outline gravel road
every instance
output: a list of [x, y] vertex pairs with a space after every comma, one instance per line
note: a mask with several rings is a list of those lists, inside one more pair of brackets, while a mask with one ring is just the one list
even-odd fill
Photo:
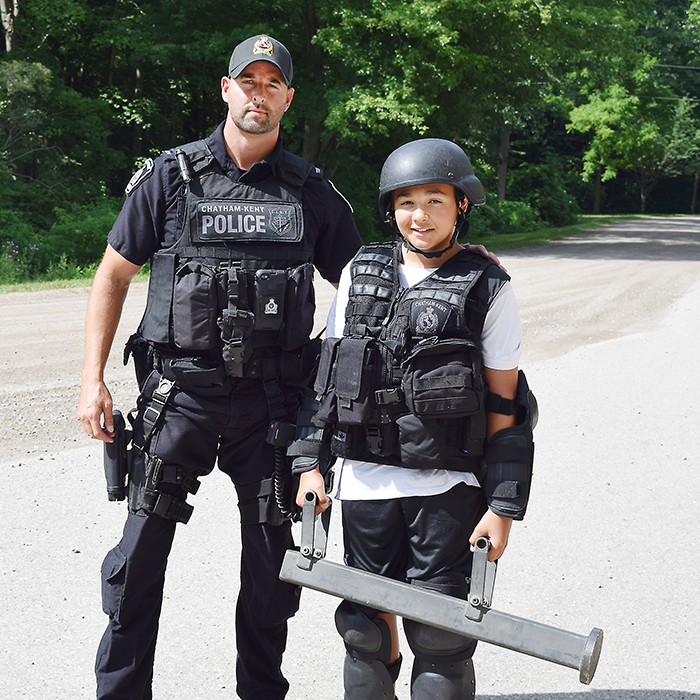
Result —
[[[527, 519], [514, 527], [511, 544], [499, 567], [494, 608], [582, 634], [601, 626], [606, 636], [600, 666], [591, 687], [579, 685], [578, 672], [483, 644], [476, 655], [479, 700], [521, 700], [700, 700], [700, 614], [696, 598], [700, 570], [698, 510], [700, 348], [700, 217], [630, 220], [543, 246], [499, 253], [511, 275], [524, 322], [526, 347], [521, 361], [540, 403], [535, 480]], [[106, 622], [99, 603], [99, 565], [120, 534], [124, 506], [106, 501], [100, 463], [101, 446], [87, 440], [75, 418], [82, 358], [87, 288], [0, 295], [0, 463], [3, 536], [0, 546], [1, 592], [0, 697], [63, 700], [94, 697], [92, 669], [95, 647]], [[180, 532], [171, 556], [154, 685], [156, 698], [235, 698], [233, 611], [237, 585], [238, 548], [236, 498], [219, 473], [203, 481], [191, 523]], [[293, 686], [287, 700], [341, 696], [342, 646], [331, 625], [336, 599], [305, 591], [301, 611], [292, 622], [286, 672]], [[117, 406], [127, 410], [136, 401], [131, 368], [121, 366], [121, 349], [143, 313], [146, 284], [133, 284], [106, 375]], [[333, 297], [331, 287], [318, 283], [320, 322]], [[339, 522], [335, 513], [329, 557], [340, 559]], [[398, 698], [407, 699], [410, 663], [397, 683]]]

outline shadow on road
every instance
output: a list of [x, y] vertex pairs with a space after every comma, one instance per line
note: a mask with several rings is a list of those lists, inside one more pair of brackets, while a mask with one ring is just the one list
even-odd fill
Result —
[[582, 259], [608, 259], [674, 261], [700, 261], [700, 217], [644, 219], [618, 222], [560, 240], [537, 246], [509, 251], [509, 256], [516, 257], [520, 256], [533, 257], [543, 256], [560, 257], [574, 257]]
[[665, 690], [633, 690], [620, 689], [616, 690], [602, 690], [586, 691], [581, 693], [527, 694], [515, 694], [491, 696], [477, 694], [478, 700], [700, 700], [700, 694], [690, 692]]

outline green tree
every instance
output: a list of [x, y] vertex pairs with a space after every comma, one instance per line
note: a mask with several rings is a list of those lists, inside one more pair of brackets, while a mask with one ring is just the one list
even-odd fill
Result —
[[[88, 215], [93, 202], [121, 196], [125, 183], [144, 157], [208, 134], [225, 115], [218, 84], [234, 45], [251, 34], [269, 32], [286, 44], [294, 56], [297, 93], [283, 124], [285, 146], [323, 168], [354, 205], [360, 230], [367, 239], [380, 236], [375, 197], [379, 169], [386, 155], [399, 144], [422, 135], [453, 139], [465, 147], [491, 192], [516, 196], [547, 217], [560, 215], [572, 189], [569, 174], [590, 134], [586, 165], [606, 163], [601, 173], [626, 172], [634, 152], [619, 139], [659, 145], [664, 123], [671, 124], [672, 104], [657, 97], [697, 96], [699, 75], [657, 65], [691, 65], [698, 60], [699, 0], [511, 0], [195, 0], [0, 0], [6, 51], [0, 46], [0, 65], [6, 73], [23, 66], [32, 89], [0, 88], [0, 130], [15, 136], [0, 155], [2, 208], [6, 228], [29, 220], [45, 242], [51, 229], [62, 232], [51, 239], [56, 246], [75, 216]], [[562, 136], [563, 110], [581, 109], [580, 118], [606, 125], [605, 119], [583, 113], [605, 110], [616, 139], [592, 128]]]
[[[641, 213], [645, 213], [649, 195], [662, 178], [685, 174], [696, 164], [700, 155], [700, 125], [694, 113], [694, 107], [687, 99], [661, 104], [657, 101], [628, 95], [621, 86], [613, 86], [606, 95], [592, 95], [587, 103], [571, 111], [569, 129], [594, 132], [589, 147], [584, 154], [584, 178], [596, 177], [598, 193], [599, 183], [614, 178], [620, 170], [630, 170], [636, 174], [639, 186]], [[597, 193], [595, 213], [599, 213], [599, 194]]]
[[575, 108], [570, 113], [567, 131], [592, 132], [590, 144], [583, 154], [583, 171], [582, 176], [585, 181], [595, 178], [595, 196], [593, 213], [600, 214], [602, 183], [616, 177], [619, 170], [627, 164], [627, 144], [634, 140], [647, 138], [638, 127], [635, 117], [639, 103], [639, 98], [630, 96], [622, 85], [613, 85], [603, 92], [595, 92], [589, 96], [587, 102]]
[[0, 62], [0, 166], [23, 177], [29, 160], [35, 160], [37, 153], [47, 148], [41, 136], [46, 120], [46, 115], [41, 108], [41, 104], [49, 94], [51, 87], [51, 76], [49, 71], [40, 64], [18, 61]]
[[591, 140], [583, 155], [583, 176], [585, 180], [596, 179], [594, 212], [599, 213], [602, 184], [625, 171], [633, 172], [639, 186], [640, 210], [645, 213], [650, 195], [661, 179], [687, 174], [696, 168], [697, 123], [693, 108], [700, 85], [700, 74], [690, 63], [695, 57], [694, 48], [698, 33], [693, 30], [692, 12], [694, 3], [683, 0], [666, 0], [655, 3], [653, 15], [649, 15], [641, 26], [638, 39], [642, 48], [636, 68], [610, 75], [608, 82], [594, 88], [587, 96], [587, 100], [571, 110], [569, 130], [591, 134]]

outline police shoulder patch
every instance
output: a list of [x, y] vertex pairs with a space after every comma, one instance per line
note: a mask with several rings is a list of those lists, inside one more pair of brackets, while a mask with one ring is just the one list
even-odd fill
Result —
[[135, 172], [125, 189], [125, 194], [128, 196], [152, 175], [154, 171], [154, 162], [152, 158], [148, 158], [138, 171]]

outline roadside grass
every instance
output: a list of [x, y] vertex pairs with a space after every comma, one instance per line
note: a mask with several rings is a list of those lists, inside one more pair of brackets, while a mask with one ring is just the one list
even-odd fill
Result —
[[[22, 282], [6, 284], [0, 284], [0, 295], [15, 292], [32, 292], [55, 289], [65, 289], [90, 287], [92, 283], [97, 264], [88, 269], [84, 270], [79, 276], [71, 278], [44, 280], [39, 279], [26, 282]], [[147, 265], [135, 276], [134, 281], [148, 281], [150, 267]]]
[[[595, 229], [610, 223], [618, 221], [639, 218], [655, 218], [654, 215], [631, 215], [584, 215], [579, 217], [578, 223], [570, 226], [556, 228], [548, 227], [525, 233], [500, 234], [496, 235], [469, 238], [470, 243], [484, 245], [488, 250], [499, 251], [531, 246], [562, 239], [575, 234]], [[81, 271], [80, 276], [66, 279], [38, 280], [16, 283], [0, 284], [0, 294], [16, 292], [31, 292], [54, 289], [64, 289], [85, 287], [91, 285], [95, 269]], [[147, 280], [150, 266], [146, 265], [138, 274], [134, 281]]]
[[524, 233], [501, 234], [478, 237], [467, 236], [468, 241], [473, 244], [482, 244], [490, 251], [500, 251], [532, 246], [546, 243], [555, 240], [560, 240], [575, 234], [586, 232], [617, 221], [646, 218], [655, 218], [654, 215], [628, 214], [624, 215], [581, 215], [577, 223], [566, 227], [547, 227]]

